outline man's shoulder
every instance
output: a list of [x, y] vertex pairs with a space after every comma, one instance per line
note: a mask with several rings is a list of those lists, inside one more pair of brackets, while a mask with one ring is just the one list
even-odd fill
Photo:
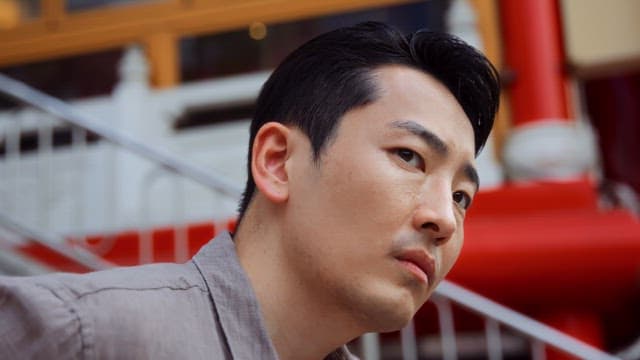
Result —
[[[186, 321], [195, 328], [211, 327], [211, 306], [205, 282], [192, 262], [184, 264], [158, 264], [120, 268], [80, 275], [76, 274], [54, 274], [22, 278], [0, 277], [0, 317], [2, 321], [0, 333], [14, 332], [13, 339], [4, 344], [0, 343], [0, 354], [14, 347], [16, 351], [34, 351], [33, 354], [43, 354], [49, 349], [62, 349], [70, 353], [58, 355], [82, 354], [81, 358], [91, 358], [87, 352], [117, 351], [122, 344], [152, 344], [191, 335], [192, 331], [180, 328]], [[130, 349], [132, 355], [140, 349]]]
[[[45, 354], [73, 359], [84, 357], [82, 346], [79, 346], [80, 342], [74, 340], [79, 332], [80, 326], [79, 322], [72, 312], [66, 308], [65, 303], [47, 288], [40, 286], [29, 278], [0, 277], [0, 358], [23, 358], [42, 359], [46, 358]], [[63, 351], [55, 351], [55, 349], [63, 349]]]
[[37, 294], [39, 298], [53, 297], [66, 304], [80, 307], [100, 305], [112, 308], [120, 299], [135, 306], [135, 299], [142, 299], [151, 300], [158, 296], [165, 297], [170, 294], [191, 293], [207, 293], [206, 284], [193, 264], [190, 262], [185, 264], [153, 264], [141, 266], [121, 267], [84, 274], [58, 273], [27, 277], [0, 277], [0, 294], [6, 295], [13, 292], [26, 295]]
[[41, 286], [47, 287], [54, 291], [61, 289], [70, 291], [69, 296], [77, 299], [105, 294], [116, 293], [130, 295], [152, 293], [165, 290], [177, 292], [196, 289], [206, 293], [206, 284], [192, 262], [182, 264], [162, 263], [128, 267], [117, 267], [112, 269], [84, 274], [72, 274], [62, 273], [47, 275], [40, 277], [34, 277], [33, 281]]

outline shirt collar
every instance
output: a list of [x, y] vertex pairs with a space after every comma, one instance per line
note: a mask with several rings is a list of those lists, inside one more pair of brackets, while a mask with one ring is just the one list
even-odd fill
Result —
[[[277, 355], [266, 330], [258, 302], [249, 280], [238, 259], [234, 242], [228, 232], [223, 232], [208, 243], [196, 254], [193, 260], [203, 276], [211, 295], [218, 318], [233, 359], [278, 359]], [[325, 360], [358, 360], [347, 349], [345, 345], [327, 356]]]
[[235, 245], [229, 233], [224, 232], [205, 245], [192, 259], [201, 272], [208, 287], [226, 340], [233, 359], [277, 359], [276, 353], [268, 335], [262, 317], [258, 302], [247, 276], [240, 264], [237, 255]]

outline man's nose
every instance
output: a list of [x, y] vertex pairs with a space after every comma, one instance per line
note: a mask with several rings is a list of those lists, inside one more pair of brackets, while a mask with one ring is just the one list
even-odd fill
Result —
[[452, 195], [450, 191], [431, 191], [425, 195], [416, 209], [413, 219], [413, 225], [416, 230], [427, 233], [429, 239], [435, 241], [436, 245], [440, 245], [446, 243], [453, 235], [456, 230], [457, 224]]

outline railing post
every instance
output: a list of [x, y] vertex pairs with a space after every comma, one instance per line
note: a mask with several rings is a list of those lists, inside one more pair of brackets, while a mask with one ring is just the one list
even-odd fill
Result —
[[414, 322], [412, 319], [405, 327], [401, 329], [401, 340], [402, 356], [403, 360], [418, 360], [418, 351], [417, 340], [415, 332]]
[[37, 129], [38, 144], [37, 155], [37, 176], [36, 174], [37, 192], [36, 210], [37, 214], [37, 226], [44, 231], [52, 231], [51, 217], [56, 205], [52, 195], [53, 193], [53, 187], [57, 179], [54, 179], [52, 162], [53, 160], [53, 124], [48, 119], [44, 119]]
[[502, 360], [502, 341], [499, 323], [492, 319], [487, 318], [485, 321], [485, 326], [487, 346], [488, 360]]
[[175, 219], [174, 232], [174, 262], [181, 263], [189, 260], [189, 247], [186, 221], [187, 217], [185, 215], [185, 197], [186, 197], [184, 180], [171, 172], [173, 199], [172, 206], [174, 213], [173, 218]]
[[364, 360], [380, 360], [380, 346], [379, 335], [376, 333], [365, 333], [361, 338], [361, 346]]
[[72, 210], [73, 218], [72, 223], [79, 241], [86, 239], [86, 219], [85, 210], [89, 205], [87, 201], [86, 195], [88, 180], [88, 173], [86, 157], [87, 157], [87, 132], [83, 129], [77, 126], [72, 126], [72, 148], [75, 154], [74, 160], [78, 168], [78, 173], [74, 178], [75, 198], [73, 212]]
[[[153, 115], [148, 112], [147, 105], [150, 93], [148, 76], [149, 72], [147, 61], [143, 51], [135, 44], [126, 50], [119, 65], [120, 81], [116, 86], [112, 95], [115, 107], [116, 118], [114, 120], [115, 127], [128, 134], [142, 140], [148, 140], [153, 130]], [[118, 217], [115, 222], [121, 226], [129, 226], [135, 212], [135, 205], [129, 200], [134, 198], [141, 185], [143, 175], [149, 164], [139, 157], [127, 152], [118, 151], [114, 149], [116, 153], [116, 169], [112, 179], [117, 189], [117, 202], [116, 206]]]
[[546, 360], [545, 348], [545, 344], [542, 342], [538, 340], [531, 340], [531, 348], [532, 360]]
[[439, 322], [441, 339], [442, 352], [444, 360], [457, 360], [457, 349], [455, 329], [452, 309], [450, 300], [439, 297], [433, 300], [437, 310]]

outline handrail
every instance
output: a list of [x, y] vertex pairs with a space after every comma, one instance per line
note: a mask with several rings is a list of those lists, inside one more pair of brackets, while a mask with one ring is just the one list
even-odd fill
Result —
[[27, 276], [38, 275], [52, 272], [52, 269], [16, 251], [10, 246], [3, 243], [7, 240], [2, 239], [0, 233], [0, 275], [4, 274], [8, 275]]
[[620, 358], [601, 351], [592, 346], [565, 334], [546, 325], [514, 311], [489, 299], [448, 281], [444, 280], [438, 286], [435, 290], [435, 295], [450, 299], [459, 305], [469, 309], [483, 316], [494, 320], [524, 334], [541, 341], [569, 354], [576, 356], [582, 359], [593, 360], [620, 360]]
[[108, 127], [79, 112], [64, 102], [4, 75], [0, 73], [0, 92], [3, 92], [21, 102], [49, 113], [64, 121], [92, 132], [111, 142], [121, 146], [141, 156], [158, 163], [164, 167], [191, 179], [205, 186], [218, 191], [231, 197], [237, 198], [241, 195], [242, 189], [222, 176], [208, 172], [170, 153], [157, 148], [138, 140], [127, 134]]
[[98, 270], [107, 269], [115, 266], [114, 264], [94, 254], [87, 250], [80, 247], [72, 246], [68, 245], [65, 240], [57, 236], [43, 233], [28, 226], [12, 218], [5, 212], [0, 209], [0, 225], [21, 235], [67, 258], [69, 258], [86, 267], [93, 270]]

